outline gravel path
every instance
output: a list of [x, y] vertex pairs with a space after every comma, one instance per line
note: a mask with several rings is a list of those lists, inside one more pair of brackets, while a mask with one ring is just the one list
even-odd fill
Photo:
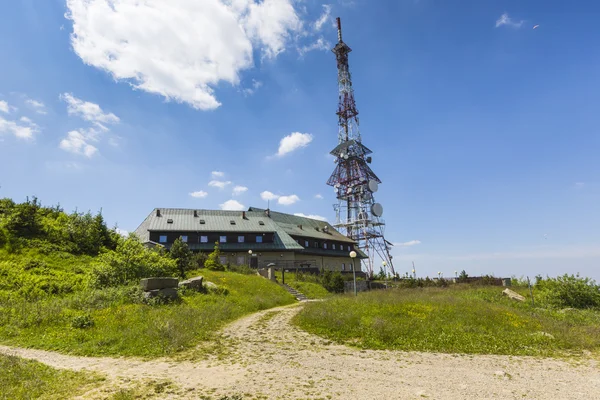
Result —
[[289, 399], [516, 399], [600, 399], [600, 370], [596, 361], [573, 362], [527, 357], [453, 355], [389, 351], [363, 351], [332, 343], [297, 329], [290, 324], [290, 320], [302, 305], [277, 308], [257, 313], [234, 322], [224, 330], [225, 342], [231, 350], [231, 355], [220, 361], [214, 360], [197, 362], [166, 359], [143, 361], [127, 358], [99, 358], [67, 356], [45, 351], [0, 346], [0, 352], [37, 360], [54, 367], [78, 370], [83, 369], [100, 372], [117, 382], [153, 379], [172, 381], [180, 388], [168, 398], [198, 398], [203, 395], [218, 399], [225, 395], [240, 395], [244, 398]]

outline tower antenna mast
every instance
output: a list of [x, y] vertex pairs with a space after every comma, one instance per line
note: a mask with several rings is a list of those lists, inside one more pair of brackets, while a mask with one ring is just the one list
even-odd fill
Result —
[[387, 263], [395, 276], [390, 250], [393, 245], [384, 238], [385, 223], [382, 218], [383, 206], [375, 201], [374, 194], [377, 190], [381, 181], [369, 167], [372, 159], [369, 155], [373, 152], [363, 145], [359, 128], [358, 111], [356, 105], [349, 66], [348, 55], [352, 50], [342, 39], [341, 19], [337, 17], [338, 42], [332, 50], [336, 57], [338, 74], [338, 107], [336, 113], [338, 117], [338, 145], [330, 152], [335, 158], [336, 167], [326, 183], [334, 188], [338, 202], [334, 207], [336, 214], [336, 220], [335, 227], [358, 244], [359, 249], [369, 257], [363, 261], [368, 275], [372, 278], [375, 265], [375, 257], [379, 258]]

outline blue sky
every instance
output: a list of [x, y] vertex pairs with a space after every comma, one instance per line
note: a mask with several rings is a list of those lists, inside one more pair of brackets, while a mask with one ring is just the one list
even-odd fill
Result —
[[500, 276], [570, 273], [580, 272], [600, 281], [600, 163], [597, 158], [600, 148], [600, 55], [596, 50], [600, 32], [596, 29], [600, 6], [590, 2], [538, 1], [333, 1], [325, 3], [309, 0], [205, 0], [146, 1], [112, 0], [112, 7], [104, 0], [26, 0], [0, 3], [0, 196], [20, 200], [35, 194], [46, 204], [59, 204], [67, 210], [101, 210], [109, 223], [131, 232], [154, 207], [231, 208], [266, 205], [267, 193], [274, 210], [333, 218], [334, 192], [325, 184], [335, 165], [327, 154], [336, 144], [337, 69], [330, 49], [337, 39], [332, 20], [341, 16], [345, 40], [353, 50], [350, 60], [364, 143], [374, 151], [372, 167], [383, 181], [376, 199], [384, 205], [388, 240], [397, 243], [393, 252], [397, 271], [409, 271], [414, 260], [419, 275], [453, 275], [464, 268], [470, 275], [493, 273]]

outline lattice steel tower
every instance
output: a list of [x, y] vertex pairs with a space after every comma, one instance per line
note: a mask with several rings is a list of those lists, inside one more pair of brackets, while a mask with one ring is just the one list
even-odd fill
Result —
[[359, 128], [358, 111], [356, 107], [349, 68], [348, 55], [352, 49], [342, 41], [341, 20], [337, 17], [338, 35], [338, 44], [331, 50], [336, 54], [338, 72], [339, 102], [337, 111], [339, 128], [338, 135], [338, 145], [330, 152], [335, 158], [336, 168], [326, 183], [334, 188], [338, 202], [334, 207], [336, 214], [336, 228], [358, 243], [360, 249], [369, 256], [364, 262], [368, 275], [372, 276], [375, 265], [375, 255], [385, 261], [392, 274], [395, 273], [390, 253], [391, 243], [384, 239], [385, 222], [382, 218], [383, 208], [379, 203], [375, 202], [374, 195], [381, 181], [369, 167], [372, 151], [362, 144]]

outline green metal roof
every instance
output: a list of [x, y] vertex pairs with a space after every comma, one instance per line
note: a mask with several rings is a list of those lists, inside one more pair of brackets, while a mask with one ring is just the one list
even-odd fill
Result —
[[[292, 250], [296, 251], [305, 250], [291, 235], [311, 239], [319, 239], [354, 244], [352, 240], [341, 234], [332, 226], [326, 222], [288, 214], [270, 211], [270, 217], [266, 215], [266, 210], [251, 207], [248, 211], [197, 210], [191, 209], [165, 208], [158, 208], [153, 210], [140, 225], [135, 232], [142, 242], [148, 242], [152, 231], [166, 232], [170, 231], [185, 232], [223, 232], [274, 233], [274, 243], [220, 243], [220, 248], [225, 251], [234, 250]], [[214, 243], [188, 244], [193, 250], [212, 250]], [[332, 255], [328, 250], [327, 254]]]
[[[270, 218], [289, 235], [326, 240], [341, 242], [352, 244], [353, 240], [339, 233], [332, 225], [327, 222], [300, 216], [277, 212], [270, 211]], [[266, 210], [250, 207], [250, 212], [259, 212], [264, 215]], [[322, 228], [326, 227], [326, 231]]]

